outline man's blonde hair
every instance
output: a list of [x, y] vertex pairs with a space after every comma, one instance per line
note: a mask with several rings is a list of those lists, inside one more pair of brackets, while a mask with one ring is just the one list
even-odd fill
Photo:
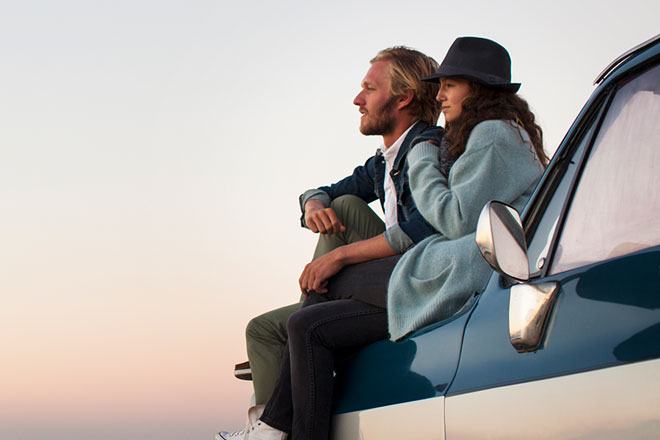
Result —
[[408, 90], [413, 90], [414, 98], [407, 108], [410, 114], [417, 119], [425, 122], [430, 125], [435, 125], [440, 114], [441, 107], [436, 98], [439, 88], [439, 83], [421, 81], [420, 78], [434, 74], [439, 67], [438, 63], [432, 58], [416, 50], [403, 46], [396, 46], [382, 50], [370, 61], [372, 64], [378, 61], [386, 61], [390, 63], [389, 73], [391, 94], [396, 97], [400, 96]]

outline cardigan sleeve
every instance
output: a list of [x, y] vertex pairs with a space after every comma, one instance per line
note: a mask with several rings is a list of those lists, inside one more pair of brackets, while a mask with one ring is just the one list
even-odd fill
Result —
[[542, 169], [525, 132], [504, 121], [484, 121], [476, 126], [470, 135], [465, 151], [456, 161], [447, 178], [441, 173], [437, 147], [428, 143], [417, 145], [408, 155], [411, 190], [418, 209], [430, 224], [443, 235], [449, 239], [455, 239], [474, 231], [482, 208], [490, 199], [511, 203], [536, 183]]

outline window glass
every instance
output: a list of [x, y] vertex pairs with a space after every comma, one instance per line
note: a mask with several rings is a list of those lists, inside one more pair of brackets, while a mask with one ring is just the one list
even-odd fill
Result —
[[608, 111], [580, 180], [567, 217], [553, 262], [551, 273], [561, 272], [599, 261], [623, 255], [660, 244], [660, 89], [660, 66], [656, 66], [629, 82], [618, 91]]
[[554, 235], [558, 220], [577, 168], [577, 165], [583, 155], [587, 144], [593, 135], [595, 122], [593, 120], [589, 129], [583, 134], [582, 139], [571, 157], [566, 164], [566, 168], [563, 174], [557, 176], [557, 179], [561, 179], [554, 191], [535, 232], [528, 245], [528, 261], [530, 269], [530, 277], [535, 277], [541, 274], [542, 269], [544, 268], [549, 248]]

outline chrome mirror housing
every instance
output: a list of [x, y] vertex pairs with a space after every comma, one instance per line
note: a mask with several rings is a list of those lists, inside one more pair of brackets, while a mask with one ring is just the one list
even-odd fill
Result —
[[541, 345], [546, 329], [548, 320], [557, 295], [558, 285], [555, 281], [536, 285], [526, 284], [515, 285], [511, 289], [509, 312], [509, 328], [511, 345], [519, 352], [529, 352], [537, 350]]
[[501, 202], [491, 201], [484, 206], [478, 221], [476, 233], [476, 243], [484, 259], [498, 272], [510, 278], [520, 281], [527, 281], [529, 277], [529, 267], [526, 244], [520, 216], [515, 209]]

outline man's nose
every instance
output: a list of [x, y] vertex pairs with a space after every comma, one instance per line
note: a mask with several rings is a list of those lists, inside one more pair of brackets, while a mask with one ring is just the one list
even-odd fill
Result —
[[353, 101], [353, 104], [357, 106], [362, 106], [360, 105], [364, 104], [364, 100], [362, 96], [362, 92], [359, 92], [356, 96]]

